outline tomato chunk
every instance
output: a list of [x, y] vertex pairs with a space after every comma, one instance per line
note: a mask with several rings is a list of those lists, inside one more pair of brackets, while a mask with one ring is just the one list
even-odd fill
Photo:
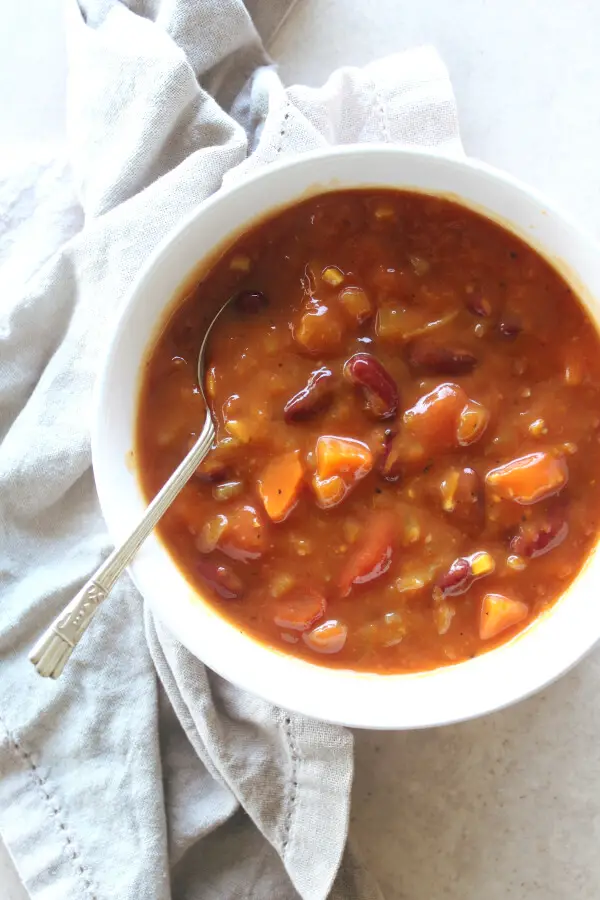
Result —
[[345, 644], [347, 638], [348, 630], [347, 626], [337, 620], [329, 620], [310, 631], [302, 635], [304, 642], [313, 650], [320, 653], [331, 654], [339, 652]]
[[407, 410], [404, 415], [404, 421], [407, 427], [417, 440], [429, 447], [452, 447], [457, 445], [457, 429], [460, 416], [469, 399], [465, 392], [459, 385], [452, 383], [443, 383], [420, 398], [413, 407]]
[[258, 482], [258, 490], [266, 512], [270, 519], [274, 522], [283, 522], [293, 509], [298, 501], [304, 480], [304, 470], [300, 457], [299, 451], [293, 451], [274, 459], [268, 464]]
[[510, 461], [489, 471], [486, 476], [486, 483], [499, 498], [507, 500], [511, 500], [523, 505], [530, 505], [558, 493], [568, 482], [568, 467], [563, 456], [556, 456], [546, 451], [541, 451], [528, 454]]
[[488, 640], [524, 620], [527, 616], [529, 611], [527, 605], [521, 601], [513, 599], [498, 593], [489, 593], [484, 596], [482, 604], [479, 633], [481, 640]]
[[381, 510], [373, 513], [365, 527], [366, 535], [362, 543], [353, 553], [342, 571], [339, 581], [341, 596], [347, 596], [350, 592], [353, 585], [367, 583], [379, 577], [387, 572], [391, 565], [396, 525], [393, 515], [387, 511]]
[[320, 619], [324, 616], [326, 609], [326, 600], [317, 590], [310, 588], [294, 588], [279, 600], [275, 609], [274, 622], [279, 627], [292, 630], [307, 631]]

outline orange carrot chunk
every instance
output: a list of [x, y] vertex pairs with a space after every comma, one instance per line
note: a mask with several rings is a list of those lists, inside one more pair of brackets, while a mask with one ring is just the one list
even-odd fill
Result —
[[306, 631], [325, 615], [326, 605], [325, 599], [317, 590], [310, 588], [296, 588], [291, 590], [277, 602], [274, 615], [274, 621], [277, 626], [282, 628], [299, 631]]
[[489, 471], [486, 477], [486, 483], [498, 497], [525, 505], [530, 505], [557, 493], [566, 485], [568, 478], [568, 469], [564, 457], [553, 455], [545, 450], [528, 454], [510, 461]]
[[343, 647], [346, 641], [348, 632], [347, 626], [336, 620], [329, 620], [310, 631], [302, 635], [304, 642], [313, 650], [320, 653], [331, 654], [339, 652]]
[[443, 383], [428, 393], [419, 398], [415, 405], [404, 413], [404, 421], [411, 434], [428, 449], [446, 449], [458, 445], [457, 430], [459, 418], [469, 399], [462, 387], [452, 383]]
[[482, 603], [479, 634], [482, 640], [487, 640], [496, 636], [505, 630], [517, 624], [526, 618], [529, 612], [527, 604], [498, 593], [489, 593], [484, 596]]
[[348, 438], [342, 438], [328, 435], [319, 437], [316, 448], [317, 466], [317, 473], [320, 479], [327, 479], [333, 476], [338, 475], [351, 482], [356, 482], [365, 476], [373, 468], [373, 454], [367, 445], [360, 441]]
[[274, 459], [267, 465], [258, 482], [258, 490], [266, 512], [270, 519], [274, 522], [281, 522], [285, 520], [297, 503], [303, 483], [304, 471], [300, 456], [299, 451], [292, 451]]
[[321, 478], [316, 472], [312, 480], [312, 484], [318, 506], [324, 509], [331, 508], [339, 504], [344, 498], [350, 489], [341, 476], [335, 475], [325, 479]]

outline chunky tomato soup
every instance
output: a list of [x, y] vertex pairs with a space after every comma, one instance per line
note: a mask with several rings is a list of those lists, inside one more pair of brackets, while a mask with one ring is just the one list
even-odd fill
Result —
[[208, 271], [201, 270], [187, 286], [148, 359], [141, 392], [136, 453], [144, 489], [150, 499], [184, 456], [201, 430], [205, 412], [196, 377], [198, 351], [208, 323], [227, 298], [235, 297], [214, 328], [207, 359], [206, 389], [218, 424], [215, 446], [159, 526], [160, 536], [187, 577], [234, 626], [263, 642], [316, 663], [377, 672], [414, 672], [469, 659], [507, 640], [547, 609], [573, 580], [596, 541], [599, 526], [600, 346], [598, 333], [571, 289], [550, 265], [515, 236], [481, 216], [445, 199], [398, 191], [344, 191], [315, 197], [280, 213], [241, 235]]

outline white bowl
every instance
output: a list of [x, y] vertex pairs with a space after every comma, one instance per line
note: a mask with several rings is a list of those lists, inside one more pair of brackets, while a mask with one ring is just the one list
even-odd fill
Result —
[[[92, 447], [94, 471], [102, 509], [114, 543], [122, 542], [145, 508], [132, 457], [140, 375], [144, 361], [180, 285], [198, 263], [265, 214], [315, 193], [343, 188], [374, 187], [408, 188], [449, 196], [503, 224], [548, 258], [572, 285], [600, 329], [600, 250], [596, 243], [538, 195], [509, 176], [480, 163], [387, 146], [365, 146], [312, 153], [270, 167], [221, 192], [199, 207], [154, 253], [144, 267], [119, 316], [98, 384]], [[576, 663], [600, 638], [599, 554], [594, 551], [579, 576], [552, 608], [512, 641], [473, 660], [421, 674], [381, 675], [331, 669], [300, 660], [265, 646], [243, 634], [202, 599], [179, 570], [158, 538], [153, 534], [139, 551], [130, 570], [135, 583], [156, 614], [191, 652], [226, 679], [285, 708], [328, 721], [360, 727], [395, 729], [426, 727], [463, 720], [499, 709], [540, 689]]]

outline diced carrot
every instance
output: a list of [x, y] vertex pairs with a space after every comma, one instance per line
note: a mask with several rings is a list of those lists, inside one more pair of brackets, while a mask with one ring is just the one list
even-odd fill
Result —
[[347, 626], [336, 620], [329, 620], [310, 631], [302, 635], [304, 642], [312, 649], [320, 653], [331, 654], [339, 652], [343, 647], [346, 641], [348, 630]]
[[482, 603], [479, 634], [482, 640], [488, 640], [522, 621], [527, 617], [529, 610], [527, 604], [498, 593], [489, 593], [484, 596]]
[[312, 480], [313, 489], [319, 506], [324, 509], [330, 508], [337, 505], [344, 499], [350, 488], [338, 474], [325, 479], [320, 478], [316, 472]]
[[326, 605], [325, 597], [316, 590], [311, 588], [294, 588], [279, 599], [275, 607], [274, 622], [279, 627], [299, 631], [306, 631], [325, 615]]
[[451, 383], [443, 383], [419, 399], [416, 404], [405, 412], [404, 421], [408, 429], [425, 447], [440, 448], [449, 448], [457, 445], [457, 427], [460, 415], [468, 401], [466, 393], [459, 385]]
[[373, 467], [373, 455], [368, 446], [361, 441], [327, 435], [319, 437], [316, 447], [317, 473], [321, 479], [327, 479], [334, 475], [338, 475], [353, 482], [362, 479]]
[[486, 484], [501, 499], [512, 500], [523, 505], [530, 505], [558, 493], [568, 482], [568, 467], [563, 456], [556, 456], [546, 451], [539, 451], [517, 458], [489, 471], [486, 476]]
[[394, 538], [396, 530], [396, 523], [394, 517], [388, 510], [377, 510], [372, 513], [364, 528], [365, 536], [361, 544], [356, 548], [352, 548], [351, 556], [342, 570], [339, 580], [339, 585], [341, 596], [347, 596], [354, 584], [361, 584], [369, 582], [385, 574], [391, 566]]
[[343, 326], [339, 314], [325, 305], [314, 302], [302, 316], [300, 322], [293, 330], [294, 339], [310, 354], [334, 353], [339, 350], [343, 334]]
[[303, 483], [304, 471], [299, 452], [295, 450], [274, 459], [267, 465], [258, 482], [259, 493], [268, 516], [274, 522], [281, 522], [285, 520], [297, 503]]
[[233, 559], [245, 561], [259, 558], [267, 547], [265, 527], [256, 509], [252, 506], [247, 504], [226, 513], [227, 525], [217, 544], [218, 548]]

